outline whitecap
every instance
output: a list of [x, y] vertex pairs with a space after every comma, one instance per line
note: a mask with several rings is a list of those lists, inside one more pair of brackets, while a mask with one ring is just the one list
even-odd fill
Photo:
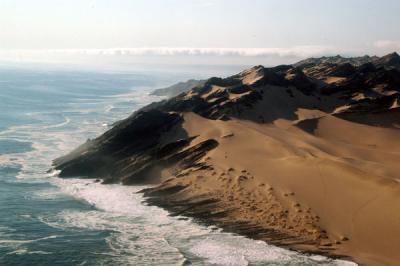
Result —
[[55, 235], [50, 235], [50, 236], [34, 239], [21, 239], [23, 240], [17, 239], [0, 239], [0, 247], [9, 247], [14, 249], [18, 249], [22, 245], [31, 243], [45, 240], [50, 239], [56, 238], [59, 236]]
[[7, 255], [24, 255], [29, 254], [44, 255], [48, 255], [53, 254], [52, 252], [40, 251], [29, 251], [28, 249], [24, 248], [20, 249], [17, 249], [13, 251], [7, 253]]
[[54, 187], [55, 188], [51, 188], [37, 191], [33, 194], [32, 198], [44, 200], [51, 200], [58, 199], [65, 196], [58, 188]]
[[51, 125], [43, 126], [42, 129], [51, 129], [63, 127], [67, 125], [71, 122], [71, 119], [67, 117], [64, 117], [64, 121], [60, 123]]
[[208, 263], [220, 265], [248, 265], [249, 262], [286, 262], [291, 260], [295, 253], [272, 246], [270, 246], [263, 242], [251, 240], [237, 236], [233, 237], [226, 237], [219, 235], [216, 237], [207, 238], [195, 244], [190, 250], [190, 252], [202, 257], [206, 258]]

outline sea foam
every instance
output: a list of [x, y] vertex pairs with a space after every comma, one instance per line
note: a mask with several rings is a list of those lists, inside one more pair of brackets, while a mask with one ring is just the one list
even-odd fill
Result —
[[136, 192], [144, 187], [133, 187], [118, 185], [103, 185], [93, 180], [71, 179], [58, 179], [55, 183], [59, 186], [62, 192], [84, 201], [93, 206], [93, 210], [87, 211], [72, 211], [64, 210], [55, 217], [45, 217], [43, 220], [52, 226], [73, 230], [83, 229], [88, 230], [107, 230], [111, 233], [106, 239], [114, 255], [125, 259], [131, 262], [142, 263], [150, 257], [176, 264], [176, 262], [189, 261], [196, 265], [196, 261], [202, 261], [199, 265], [207, 264], [224, 265], [263, 265], [267, 263], [273, 265], [357, 265], [352, 263], [338, 260], [332, 260], [322, 256], [312, 257], [270, 245], [262, 241], [257, 241], [233, 234], [226, 233], [193, 223], [190, 219], [183, 220], [178, 217], [170, 217], [168, 213], [160, 208], [143, 204], [143, 196]]

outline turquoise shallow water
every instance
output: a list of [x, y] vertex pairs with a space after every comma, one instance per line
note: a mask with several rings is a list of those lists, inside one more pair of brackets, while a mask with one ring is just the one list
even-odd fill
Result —
[[70, 179], [64, 180], [57, 178], [55, 172], [46, 173], [51, 167], [51, 160], [66, 153], [88, 138], [92, 138], [104, 131], [114, 122], [129, 115], [132, 111], [150, 102], [158, 99], [147, 95], [151, 89], [186, 78], [186, 74], [174, 73], [173, 77], [166, 73], [106, 73], [67, 71], [44, 71], [4, 69], [0, 70], [0, 265], [352, 265], [347, 262], [331, 260], [320, 256], [307, 256], [234, 235], [220, 232], [217, 228], [200, 226], [182, 217], [169, 217], [166, 211], [143, 204], [141, 194], [134, 193], [142, 187], [129, 187], [117, 185], [102, 185], [89, 180]]

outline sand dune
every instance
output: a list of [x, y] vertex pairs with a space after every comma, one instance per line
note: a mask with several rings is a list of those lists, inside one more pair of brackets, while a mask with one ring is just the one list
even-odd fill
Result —
[[[395, 211], [400, 204], [398, 177], [400, 154], [400, 150], [393, 151], [393, 146], [399, 147], [400, 132], [390, 129], [377, 128], [352, 123], [330, 116], [319, 119], [317, 129], [311, 135], [295, 127], [284, 129], [275, 126], [258, 124], [253, 122], [236, 120], [226, 122], [212, 121], [200, 117], [192, 113], [186, 113], [184, 127], [192, 135], [201, 135], [196, 141], [212, 138], [218, 140], [219, 146], [208, 154], [204, 160], [214, 169], [203, 171], [190, 171], [182, 178], [169, 181], [168, 185], [189, 185], [178, 196], [183, 198], [206, 194], [212, 198], [220, 198], [228, 206], [235, 208], [230, 215], [239, 221], [245, 221], [281, 231], [315, 242], [320, 249], [328, 250], [334, 254], [351, 254], [361, 262], [373, 265], [395, 264], [398, 259], [396, 250], [400, 243], [399, 213]], [[223, 138], [229, 132], [234, 132], [233, 136]], [[362, 131], [366, 137], [359, 136]]]
[[[280, 66], [273, 68], [255, 67], [228, 78], [213, 78], [169, 100], [152, 104], [140, 110], [98, 138], [87, 142], [70, 154], [54, 161], [55, 167], [61, 170], [61, 177], [80, 176], [102, 178], [105, 183], [121, 182], [125, 184], [156, 184], [154, 188], [144, 190], [148, 202], [168, 209], [172, 214], [192, 216], [203, 222], [215, 224], [227, 230], [298, 250], [338, 257], [348, 257], [364, 265], [397, 265], [400, 260], [400, 211], [400, 132], [399, 127], [400, 73], [393, 64], [398, 55], [393, 53], [381, 59], [370, 57], [371, 62], [363, 62], [369, 58], [346, 59], [344, 63], [332, 63], [326, 58], [320, 62], [316, 59], [294, 66]], [[334, 62], [345, 60], [335, 56]]]

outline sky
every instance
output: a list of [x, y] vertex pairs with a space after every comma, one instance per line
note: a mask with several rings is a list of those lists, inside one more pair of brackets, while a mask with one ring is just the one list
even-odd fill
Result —
[[0, 61], [33, 62], [37, 61], [67, 63], [76, 62], [98, 64], [164, 63], [169, 64], [257, 64], [272, 65], [282, 63], [292, 63], [305, 57], [341, 54], [347, 56], [370, 54], [382, 55], [394, 51], [400, 51], [400, 1], [396, 0], [202, 0], [6, 0], [0, 0]]

